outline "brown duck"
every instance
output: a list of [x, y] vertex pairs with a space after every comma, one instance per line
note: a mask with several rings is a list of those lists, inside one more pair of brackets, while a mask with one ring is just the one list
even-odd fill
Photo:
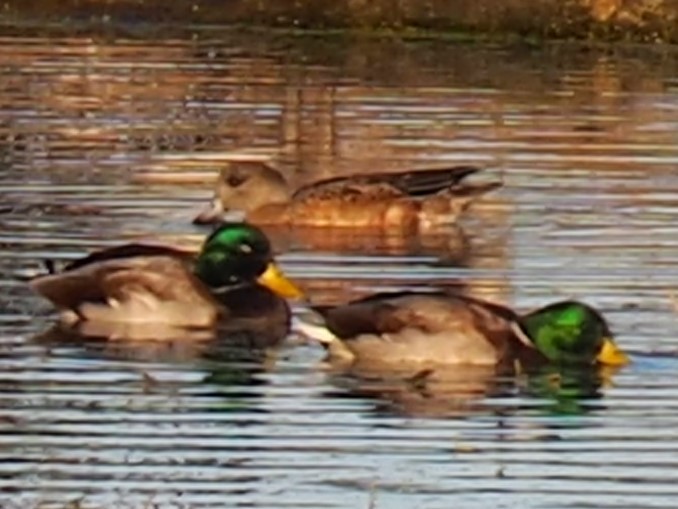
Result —
[[615, 344], [606, 321], [598, 311], [584, 303], [570, 300], [557, 302], [521, 315], [507, 307], [489, 302], [440, 292], [407, 292], [378, 294], [338, 306], [313, 307], [322, 319], [322, 325], [308, 320], [296, 324], [299, 331], [325, 345], [332, 359], [377, 370], [414, 367], [416, 371], [442, 365], [500, 365], [514, 367], [516, 360], [524, 367], [545, 363], [593, 365], [597, 363], [615, 365], [625, 364], [629, 359]]
[[183, 329], [243, 330], [248, 329], [269, 330], [275, 327], [284, 332], [290, 317], [289, 307], [283, 297], [299, 297], [301, 293], [294, 284], [283, 276], [274, 262], [269, 240], [258, 228], [242, 223], [225, 223], [209, 235], [197, 257], [192, 253], [166, 246], [143, 244], [128, 244], [98, 251], [68, 264], [59, 272], [55, 271], [52, 263], [48, 263], [49, 273], [32, 279], [29, 284], [38, 293], [50, 301], [61, 313], [64, 322], [92, 331], [116, 330], [120, 336], [147, 334], [155, 337]]
[[193, 220], [197, 224], [206, 224], [220, 221], [225, 211], [242, 211], [249, 222], [262, 225], [280, 224], [302, 226], [390, 229], [395, 228], [406, 231], [425, 230], [438, 224], [453, 224], [470, 203], [485, 193], [500, 186], [497, 182], [472, 185], [463, 182], [466, 177], [478, 172], [478, 168], [467, 166], [372, 174], [361, 174], [318, 181], [293, 190], [279, 171], [260, 161], [229, 162], [221, 171], [216, 183], [214, 201]]

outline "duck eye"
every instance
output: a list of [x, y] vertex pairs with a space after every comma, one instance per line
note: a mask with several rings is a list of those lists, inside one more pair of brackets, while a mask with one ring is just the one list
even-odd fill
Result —
[[248, 244], [241, 244], [239, 245], [239, 249], [242, 253], [249, 254], [253, 252], [253, 251], [252, 247]]
[[236, 173], [231, 173], [224, 178], [225, 182], [231, 187], [238, 187], [244, 183], [247, 179], [247, 176], [242, 174]]

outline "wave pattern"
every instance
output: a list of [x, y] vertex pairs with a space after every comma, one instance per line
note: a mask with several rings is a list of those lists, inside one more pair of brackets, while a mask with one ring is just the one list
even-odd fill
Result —
[[[624, 48], [609, 52], [556, 46], [533, 50], [377, 41], [358, 43], [251, 36], [224, 31], [160, 40], [2, 37], [0, 47], [0, 424], [0, 507], [27, 508], [391, 507], [672, 508], [678, 495], [678, 368], [674, 292], [678, 284], [678, 60], [670, 50]], [[601, 308], [634, 361], [601, 387], [573, 398], [514, 380], [495, 380], [469, 372], [434, 395], [402, 387], [369, 385], [323, 370], [320, 349], [291, 338], [288, 346], [266, 359], [243, 358], [229, 351], [205, 351], [198, 345], [91, 344], [50, 338], [51, 309], [27, 289], [24, 280], [44, 258], [70, 259], [94, 248], [134, 239], [162, 239], [196, 247], [202, 234], [189, 220], [210, 193], [209, 182], [224, 158], [244, 153], [274, 158], [296, 183], [337, 174], [440, 164], [477, 164], [506, 186], [470, 213], [461, 231], [428, 245], [404, 245], [382, 239], [351, 237], [352, 252], [302, 238], [278, 240], [282, 263], [292, 276], [324, 298], [337, 300], [366, 291], [449, 282], [523, 309], [566, 296], [582, 297]]]

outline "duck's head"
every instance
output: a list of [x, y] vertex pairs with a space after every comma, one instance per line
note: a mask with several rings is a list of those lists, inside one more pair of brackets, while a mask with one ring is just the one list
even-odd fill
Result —
[[193, 219], [193, 224], [213, 224], [221, 221], [225, 212], [230, 211], [235, 211], [247, 213], [268, 204], [277, 203], [286, 203], [290, 198], [290, 191], [287, 182], [280, 172], [263, 162], [254, 160], [255, 161], [237, 161], [229, 162], [221, 169], [216, 182], [215, 193], [212, 202]]
[[291, 298], [301, 297], [302, 293], [290, 280], [285, 277], [274, 261], [271, 246], [267, 237], [258, 227], [245, 223], [223, 223], [206, 239], [198, 256], [195, 267], [196, 275], [211, 288], [233, 287], [250, 284], [259, 284], [267, 287], [280, 296]]
[[535, 348], [550, 361], [559, 364], [592, 364], [597, 363], [617, 366], [627, 364], [629, 359], [614, 342], [608, 325], [602, 315], [589, 305], [576, 301], [561, 301], [520, 316], [516, 323], [516, 333], [523, 342]]

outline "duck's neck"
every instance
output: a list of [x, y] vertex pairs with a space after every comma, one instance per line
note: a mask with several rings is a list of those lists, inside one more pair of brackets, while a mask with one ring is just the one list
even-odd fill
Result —
[[289, 308], [285, 300], [279, 297], [273, 292], [267, 288], [256, 284], [252, 284], [239, 287], [235, 287], [222, 293], [218, 294], [220, 302], [226, 306], [230, 311], [239, 316], [256, 316], [272, 312], [278, 310], [288, 310]]
[[226, 269], [225, 265], [221, 259], [215, 255], [201, 254], [196, 261], [193, 270], [197, 278], [215, 294], [227, 292], [245, 286], [251, 286], [253, 282], [246, 280], [235, 275]]

